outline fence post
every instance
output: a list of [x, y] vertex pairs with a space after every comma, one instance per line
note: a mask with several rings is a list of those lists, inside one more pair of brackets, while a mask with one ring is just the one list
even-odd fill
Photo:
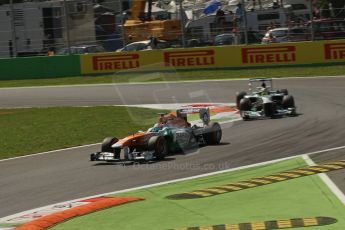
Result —
[[245, 4], [244, 0], [241, 0], [241, 3], [243, 8], [243, 12], [244, 26], [244, 31], [245, 43], [247, 46], [248, 42], [248, 29], [247, 20], [247, 16]]
[[[126, 18], [124, 14], [123, 4], [123, 0], [120, 0], [120, 7], [121, 17], [120, 21], [121, 19], [121, 33], [122, 43], [122, 47], [124, 47], [125, 46], [127, 42], [125, 36], [125, 32], [124, 28], [125, 20], [127, 20], [127, 16], [126, 14]], [[127, 15], [127, 12], [126, 13]]]
[[309, 2], [310, 13], [310, 17], [311, 21], [310, 20], [311, 24], [310, 22], [311, 34], [311, 41], [314, 41], [315, 37], [314, 39], [314, 24], [313, 20], [314, 22], [313, 15], [313, 1], [311, 0]]
[[18, 53], [17, 46], [17, 42], [16, 33], [15, 22], [14, 11], [13, 0], [10, 0], [10, 13], [11, 17], [10, 18], [11, 22], [12, 34], [12, 48], [13, 56], [16, 57], [17, 57], [17, 51]]
[[66, 41], [68, 50], [68, 54], [71, 54], [70, 44], [70, 40], [69, 25], [69, 12], [67, 2], [66, 0], [63, 0], [65, 15], [65, 21], [66, 37]]
[[180, 0], [179, 9], [180, 22], [181, 26], [182, 40], [182, 46], [185, 47], [186, 47], [185, 34], [185, 24], [183, 16], [183, 9], [182, 4], [183, 0]]

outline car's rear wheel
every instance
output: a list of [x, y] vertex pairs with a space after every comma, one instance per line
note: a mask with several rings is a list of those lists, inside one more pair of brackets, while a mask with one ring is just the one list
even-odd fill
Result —
[[211, 122], [205, 127], [204, 140], [207, 145], [212, 145], [219, 144], [221, 140], [222, 136], [222, 130], [220, 124], [216, 122]]
[[114, 157], [115, 159], [119, 159], [120, 158], [120, 154], [121, 150], [119, 149], [115, 149], [111, 147], [112, 145], [118, 141], [119, 140], [115, 137], [108, 137], [103, 140], [101, 148], [101, 152], [110, 152], [114, 153]]
[[279, 91], [285, 95], [288, 95], [288, 90], [286, 89], [282, 89]]
[[168, 152], [167, 143], [164, 137], [162, 136], [154, 136], [150, 138], [148, 142], [148, 150], [150, 151], [154, 151], [154, 156], [157, 158], [155, 159], [161, 160], [165, 158]]

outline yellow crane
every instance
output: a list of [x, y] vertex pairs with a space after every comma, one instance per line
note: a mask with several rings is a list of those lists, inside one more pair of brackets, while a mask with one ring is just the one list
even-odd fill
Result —
[[[124, 42], [127, 43], [138, 41], [147, 40], [151, 37], [155, 37], [155, 38], [168, 41], [179, 40], [181, 39], [181, 25], [180, 20], [175, 19], [163, 20], [153, 20], [151, 14], [152, 16], [152, 0], [134, 0], [130, 9], [128, 13], [128, 18], [125, 22], [123, 26], [124, 32]], [[146, 1], [148, 4], [148, 11], [146, 16], [145, 11]]]

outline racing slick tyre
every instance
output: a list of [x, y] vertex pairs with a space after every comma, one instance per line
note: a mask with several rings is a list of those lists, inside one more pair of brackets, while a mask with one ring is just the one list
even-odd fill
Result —
[[154, 151], [154, 156], [159, 160], [163, 160], [166, 156], [168, 151], [167, 144], [167, 143], [164, 137], [162, 136], [154, 136], [150, 138], [148, 142], [148, 150], [150, 151]]
[[222, 136], [222, 130], [220, 124], [216, 122], [210, 122], [205, 128], [205, 132], [203, 136], [204, 140], [207, 145], [215, 145], [220, 143]]
[[288, 95], [288, 90], [286, 89], [282, 89], [279, 91], [285, 95]]
[[245, 120], [249, 120], [249, 117], [243, 112], [251, 110], [251, 103], [249, 98], [242, 98], [240, 101], [239, 106], [240, 114], [244, 121]]
[[275, 104], [273, 103], [264, 103], [263, 106], [265, 118], [266, 117], [274, 118], [275, 114]]
[[291, 108], [295, 108], [295, 104], [294, 99], [292, 95], [285, 95], [283, 98], [282, 103], [282, 107], [285, 109]]
[[248, 94], [244, 91], [240, 92], [239, 91], [236, 95], [236, 104], [237, 108], [240, 108], [240, 103], [241, 99], [243, 99], [245, 95], [246, 95]]
[[116, 150], [114, 148], [110, 147], [119, 140], [115, 137], [108, 137], [103, 140], [101, 148], [101, 152], [112, 152], [114, 153], [114, 157], [115, 159], [119, 159], [120, 157], [120, 151], [121, 151], [120, 149]]
[[90, 156], [90, 161], [96, 161], [97, 159], [97, 155], [94, 153], [93, 152]]

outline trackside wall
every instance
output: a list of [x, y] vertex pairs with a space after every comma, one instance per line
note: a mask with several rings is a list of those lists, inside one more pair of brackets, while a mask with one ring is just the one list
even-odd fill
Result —
[[345, 63], [345, 40], [335, 40], [331, 41], [302, 42], [296, 43], [280, 43], [268, 45], [231, 46], [206, 47], [182, 49], [170, 49], [134, 52], [109, 53], [61, 56], [22, 58], [4, 59], [0, 59], [0, 80], [15, 79], [51, 78], [73, 76], [106, 74], [118, 72], [153, 71], [188, 70], [227, 68], [257, 68], [275, 66], [324, 65], [340, 63]]

